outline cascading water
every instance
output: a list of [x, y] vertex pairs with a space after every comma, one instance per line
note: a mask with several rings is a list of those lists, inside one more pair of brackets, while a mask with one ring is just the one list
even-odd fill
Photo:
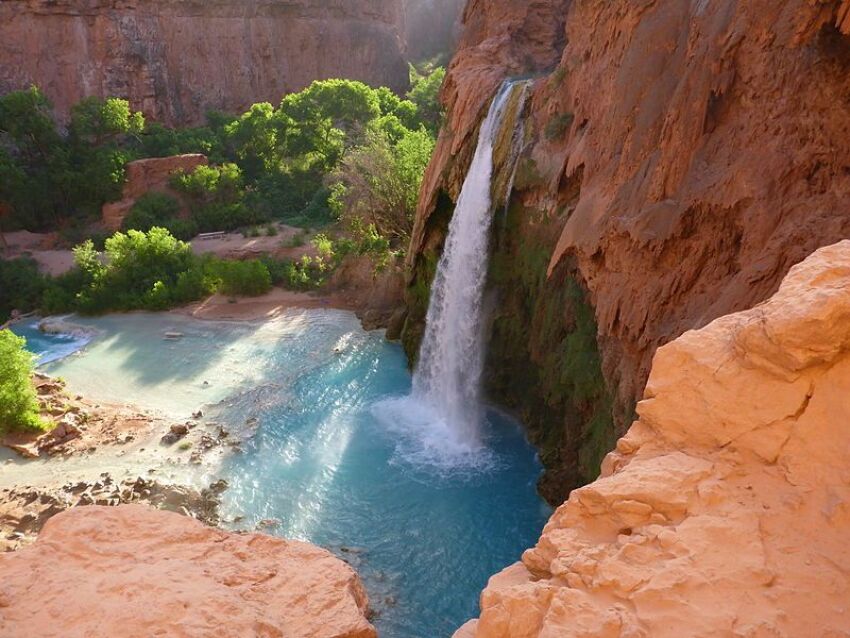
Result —
[[[424, 445], [416, 460], [441, 464], [480, 458], [477, 453], [481, 447], [479, 428], [481, 422], [480, 381], [484, 362], [483, 317], [482, 303], [487, 271], [490, 230], [493, 218], [491, 197], [494, 162], [494, 147], [502, 132], [504, 118], [516, 90], [520, 90], [518, 113], [522, 110], [528, 83], [520, 81], [506, 81], [498, 92], [481, 127], [476, 150], [456, 206], [434, 280], [419, 361], [414, 377], [412, 395], [404, 399], [385, 402], [378, 407], [382, 420], [406, 425]], [[516, 131], [511, 131], [511, 161], [516, 161], [514, 155]]]

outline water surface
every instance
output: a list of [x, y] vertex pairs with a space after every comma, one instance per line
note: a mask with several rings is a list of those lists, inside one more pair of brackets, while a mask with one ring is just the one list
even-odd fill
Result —
[[[72, 320], [94, 330], [95, 337], [80, 353], [44, 365], [45, 371], [64, 377], [72, 389], [103, 400], [126, 400], [180, 419], [201, 407], [210, 418], [253, 434], [244, 444], [244, 453], [229, 455], [203, 478], [223, 477], [231, 483], [222, 506], [234, 529], [250, 529], [269, 518], [267, 532], [307, 540], [326, 547], [353, 565], [361, 575], [378, 616], [374, 620], [382, 638], [446, 638], [465, 620], [478, 614], [478, 597], [489, 576], [516, 560], [524, 549], [534, 544], [550, 512], [534, 490], [540, 467], [517, 422], [488, 409], [481, 433], [483, 445], [476, 463], [428, 453], [429, 443], [440, 434], [415, 427], [416, 420], [392, 418], [410, 392], [411, 380], [401, 348], [385, 341], [381, 332], [364, 332], [353, 314], [331, 310], [293, 311], [276, 321], [261, 323], [201, 322], [173, 315], [136, 314]], [[33, 339], [32, 348], [49, 354], [64, 345], [59, 336]], [[182, 332], [178, 340], [164, 340], [165, 332]]]

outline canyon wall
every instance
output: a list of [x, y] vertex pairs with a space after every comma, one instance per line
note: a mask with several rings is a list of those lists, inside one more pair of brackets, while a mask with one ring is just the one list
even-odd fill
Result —
[[460, 20], [466, 0], [404, 0], [406, 41], [408, 57], [415, 62], [436, 59], [441, 63], [450, 57], [458, 40], [461, 26]]
[[[850, 236], [850, 4], [846, 0], [656, 1], [547, 0], [521, 1], [470, 0], [464, 15], [464, 33], [442, 92], [449, 116], [424, 182], [409, 258], [408, 316], [404, 339], [409, 355], [415, 356], [434, 268], [477, 135], [477, 127], [498, 84], [506, 77], [528, 75], [537, 78], [526, 114], [525, 149], [516, 172], [516, 186], [506, 211], [498, 211], [491, 269], [492, 320], [487, 385], [492, 398], [522, 415], [549, 471], [540, 486], [549, 500], [560, 503], [572, 488], [594, 479], [601, 459], [632, 420], [635, 403], [642, 394], [655, 350], [686, 331], [770, 297], [789, 268], [817, 248]], [[497, 158], [497, 173], [511, 170]]]
[[526, 552], [521, 561], [491, 579], [481, 598], [481, 617], [459, 629], [454, 638], [551, 638], [643, 638], [762, 636], [850, 636], [850, 553], [845, 542], [850, 525], [850, 341], [850, 240], [819, 250], [792, 269], [774, 296], [756, 308], [720, 318], [657, 349], [637, 421], [604, 462], [601, 479], [574, 492], [551, 518], [535, 548]]
[[0, 555], [0, 635], [5, 637], [88, 638], [95, 636], [120, 636], [124, 638], [148, 638], [155, 635], [232, 638], [251, 636], [299, 638], [376, 638], [376, 631], [367, 619], [367, 596], [354, 570], [328, 552], [304, 542], [285, 540], [259, 534], [235, 534], [208, 527], [186, 516], [138, 505], [124, 505], [116, 507], [90, 506], [76, 507], [51, 517], [32, 546]]
[[277, 104], [283, 94], [303, 88], [314, 80], [340, 76], [403, 91], [409, 80], [403, 52], [403, 11], [399, 0], [17, 0], [1, 0], [0, 5], [0, 93], [37, 84], [54, 103], [60, 116], [66, 116], [71, 106], [87, 95], [127, 97], [134, 108], [161, 122], [174, 125], [201, 123], [207, 110], [242, 112], [254, 102], [267, 101]]

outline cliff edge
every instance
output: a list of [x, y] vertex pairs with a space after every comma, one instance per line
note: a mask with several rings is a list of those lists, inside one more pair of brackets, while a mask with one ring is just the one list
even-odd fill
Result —
[[850, 523], [850, 240], [820, 249], [791, 270], [771, 299], [753, 309], [725, 316], [696, 331], [690, 331], [657, 351], [637, 420], [605, 461], [601, 479], [574, 492], [550, 519], [536, 547], [526, 552], [521, 561], [493, 578], [481, 597], [482, 616], [457, 632], [454, 638], [621, 637], [850, 636], [850, 554], [846, 542]]

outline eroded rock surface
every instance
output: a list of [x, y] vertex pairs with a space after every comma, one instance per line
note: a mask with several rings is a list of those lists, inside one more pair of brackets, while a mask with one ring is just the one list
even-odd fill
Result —
[[639, 418], [605, 461], [601, 479], [576, 491], [553, 515], [536, 547], [526, 552], [521, 562], [492, 578], [481, 599], [483, 616], [456, 633], [456, 638], [617, 637], [850, 636], [850, 553], [846, 543], [850, 522], [850, 240], [819, 250], [790, 272], [773, 298], [755, 308], [720, 318], [701, 330], [688, 332], [657, 351], [643, 401], [638, 406]]
[[397, 0], [143, 0], [4, 0], [0, 7], [0, 92], [39, 85], [64, 117], [83, 96], [122, 96], [147, 116], [170, 125], [200, 123], [209, 109], [240, 113], [256, 102], [269, 101], [276, 105], [283, 94], [303, 88], [314, 80], [343, 77], [403, 90], [408, 84], [408, 71], [403, 56], [401, 3]]
[[304, 542], [283, 540], [259, 534], [233, 534], [207, 527], [189, 518], [136, 505], [78, 507], [49, 519], [35, 544], [19, 551], [0, 555], [0, 635], [11, 638], [34, 636], [70, 638], [101, 636], [144, 638], [156, 635], [204, 637], [376, 638], [375, 630], [366, 619], [367, 598], [354, 570], [327, 552]]

